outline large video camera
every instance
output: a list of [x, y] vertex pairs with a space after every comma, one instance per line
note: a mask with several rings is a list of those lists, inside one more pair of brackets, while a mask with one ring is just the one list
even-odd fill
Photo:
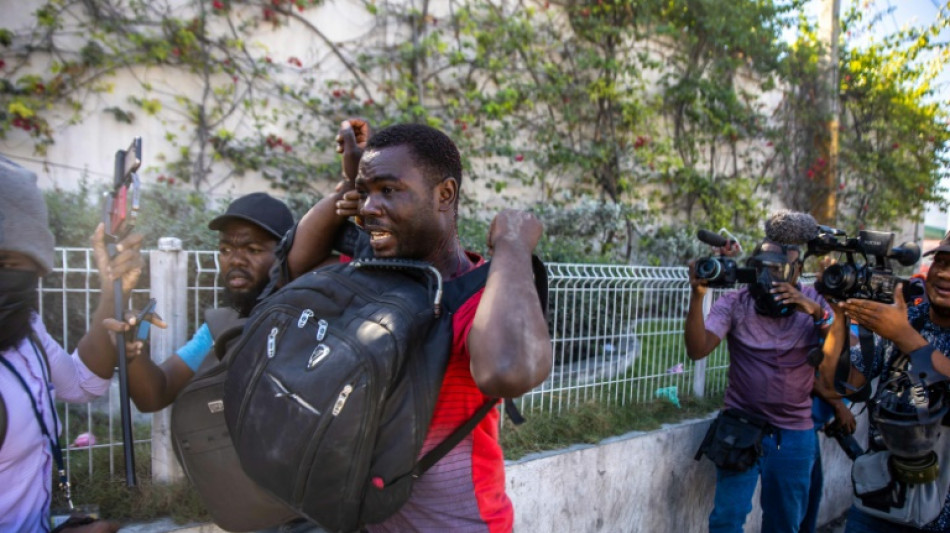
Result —
[[906, 242], [898, 247], [893, 247], [894, 233], [881, 231], [861, 230], [856, 238], [848, 238], [845, 232], [839, 229], [819, 225], [818, 235], [807, 243], [807, 253], [804, 257], [825, 255], [832, 252], [843, 253], [844, 260], [828, 267], [815, 284], [816, 290], [823, 295], [838, 300], [843, 300], [851, 298], [870, 300], [885, 303], [893, 303], [896, 285], [907, 281], [893, 274], [890, 262], [891, 258], [904, 266], [910, 266], [916, 263], [920, 257], [920, 247], [912, 242]]
[[[707, 280], [709, 287], [718, 288], [727, 288], [732, 287], [737, 283], [754, 283], [756, 278], [755, 269], [751, 268], [738, 267], [736, 261], [724, 254], [698, 259], [695, 265], [695, 273], [697, 278]], [[697, 232], [697, 238], [708, 245], [720, 248], [727, 246], [731, 241], [716, 233], [702, 229]]]

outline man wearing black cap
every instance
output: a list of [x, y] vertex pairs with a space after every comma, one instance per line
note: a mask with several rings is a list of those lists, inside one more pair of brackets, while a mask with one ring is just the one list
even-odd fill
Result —
[[[950, 376], [950, 296], [950, 232], [937, 246], [923, 255], [935, 256], [927, 274], [925, 285], [926, 299], [918, 305], [908, 306], [904, 299], [902, 290], [894, 290], [895, 303], [889, 304], [859, 299], [849, 299], [841, 304], [843, 311], [851, 320], [875, 333], [873, 356], [866, 361], [861, 346], [852, 346], [850, 356], [852, 371], [848, 379], [852, 389], [859, 389], [867, 382], [882, 375], [875, 395], [867, 403], [883, 405], [881, 390], [888, 394], [888, 383], [898, 383], [896, 377], [906, 357], [911, 361], [911, 371], [922, 376], [930, 373], [926, 366], [931, 365], [937, 376]], [[940, 512], [928, 523], [920, 528], [894, 517], [893, 521], [880, 515], [876, 516], [855, 506], [848, 513], [846, 531], [852, 533], [939, 531], [950, 531], [950, 491], [946, 491]], [[885, 430], [878, 427], [879, 415], [886, 410], [871, 408], [871, 435], [879, 434]], [[939, 470], [947, 469], [948, 451], [938, 444], [933, 450], [937, 452]], [[881, 450], [877, 444], [887, 439], [869, 438], [872, 452]], [[923, 387], [919, 397], [926, 397], [931, 393], [929, 387]], [[831, 376], [826, 376], [827, 385], [831, 387]], [[938, 383], [934, 386], [942, 388], [945, 384]], [[838, 327], [844, 329], [843, 321]]]
[[225, 299], [229, 307], [206, 312], [206, 321], [189, 341], [159, 366], [148, 357], [136, 357], [129, 362], [130, 395], [138, 408], [144, 412], [158, 411], [171, 404], [194, 375], [212, 348], [214, 340], [208, 321], [214, 315], [213, 322], [225, 322], [247, 316], [269, 280], [269, 271], [275, 260], [275, 247], [284, 234], [295, 222], [287, 205], [265, 193], [252, 193], [234, 200], [223, 214], [213, 219], [209, 225], [210, 229], [219, 231], [219, 274], [224, 283]]

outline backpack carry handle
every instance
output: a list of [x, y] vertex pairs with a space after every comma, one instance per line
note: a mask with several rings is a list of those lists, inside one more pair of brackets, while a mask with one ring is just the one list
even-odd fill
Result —
[[435, 286], [433, 300], [432, 302], [434, 315], [437, 319], [442, 313], [443, 280], [440, 272], [434, 266], [427, 262], [421, 261], [394, 259], [368, 258], [358, 258], [353, 260], [348, 264], [354, 268], [405, 270], [421, 272], [426, 275], [429, 285], [429, 292], [433, 293], [433, 277]]

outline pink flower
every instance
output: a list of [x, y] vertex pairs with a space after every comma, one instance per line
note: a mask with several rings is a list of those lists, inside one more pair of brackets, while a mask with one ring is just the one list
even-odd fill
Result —
[[91, 433], [81, 433], [83, 434], [78, 435], [72, 444], [72, 447], [88, 447], [96, 445], [96, 440], [95, 436]]

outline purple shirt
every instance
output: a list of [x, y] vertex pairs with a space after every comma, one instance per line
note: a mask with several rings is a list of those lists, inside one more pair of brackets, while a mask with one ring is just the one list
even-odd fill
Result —
[[[8, 428], [0, 452], [0, 531], [48, 531], [52, 471], [54, 463], [49, 442], [40, 429], [29, 398], [16, 377], [4, 366], [0, 365], [0, 390], [7, 408]], [[52, 389], [52, 398], [75, 403], [86, 402], [105, 393], [111, 382], [95, 375], [81, 361], [76, 351], [71, 356], [51, 338], [38, 316], [34, 314], [31, 324], [49, 359], [52, 385], [46, 381], [44, 364], [31, 345], [29, 338], [23, 340], [15, 347], [0, 353], [16, 370], [25, 381], [50, 432], [55, 431], [54, 418], [58, 418], [47, 394], [47, 387]]]
[[[756, 313], [750, 290], [746, 287], [740, 290], [726, 293], [715, 302], [706, 320], [706, 330], [727, 341], [730, 359], [727, 388], [724, 400], [726, 406], [745, 410], [762, 416], [779, 428], [801, 430], [814, 428], [811, 413], [811, 393], [816, 369], [807, 364], [807, 354], [813, 347], [819, 347], [821, 342], [820, 329], [815, 326], [813, 317], [797, 311], [786, 317], [772, 318]], [[801, 293], [819, 304], [830, 313], [830, 307], [812, 286], [804, 286]]]

